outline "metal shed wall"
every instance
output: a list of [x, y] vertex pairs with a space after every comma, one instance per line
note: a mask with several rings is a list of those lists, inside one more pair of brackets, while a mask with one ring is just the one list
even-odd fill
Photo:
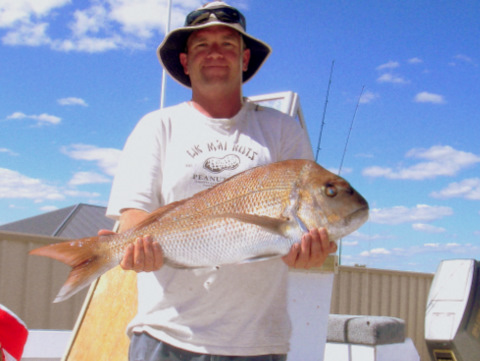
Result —
[[368, 315], [388, 316], [397, 317], [406, 321], [406, 336], [413, 340], [422, 360], [426, 361], [430, 360], [424, 338], [424, 325], [427, 299], [434, 274], [394, 271], [356, 267], [339, 266], [339, 272], [335, 277], [332, 294], [330, 313], [335, 314]]
[[31, 249], [64, 240], [57, 237], [38, 236], [27, 234], [4, 232], [0, 232], [0, 303], [7, 307], [20, 317], [26, 324], [29, 329], [72, 329], [83, 304], [88, 289], [82, 291], [66, 301], [54, 304], [53, 300], [66, 279], [69, 272], [69, 267], [59, 262], [48, 258], [28, 255]]

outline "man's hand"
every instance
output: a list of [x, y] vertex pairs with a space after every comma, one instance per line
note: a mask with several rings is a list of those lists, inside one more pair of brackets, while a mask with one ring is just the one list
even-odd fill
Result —
[[325, 228], [318, 229], [313, 229], [303, 235], [300, 243], [294, 244], [288, 254], [281, 259], [290, 267], [308, 269], [314, 267], [320, 267], [325, 261], [330, 253], [335, 253], [337, 249], [336, 243], [329, 241], [327, 232]]
[[141, 272], [149, 272], [159, 270], [163, 265], [163, 256], [159, 242], [153, 242], [152, 237], [148, 235], [137, 238], [134, 243], [133, 243], [126, 247], [125, 253], [120, 265], [125, 270], [133, 270], [138, 273]]
[[[163, 256], [161, 248], [158, 242], [153, 242], [152, 237], [148, 235], [136, 238], [135, 242], [127, 246], [122, 261], [121, 259], [120, 266], [125, 270], [133, 270], [138, 273], [141, 272], [149, 272], [159, 270], [163, 265]], [[149, 213], [139, 210], [133, 209], [129, 209], [121, 213], [119, 232], [122, 232], [130, 228], [147, 217]], [[97, 235], [107, 235], [114, 234], [116, 233], [108, 230], [100, 230]]]
[[[126, 247], [124, 256], [119, 265], [125, 270], [133, 270], [138, 273], [141, 272], [147, 272], [159, 270], [163, 265], [163, 256], [159, 242], [153, 242], [151, 236], [147, 235], [146, 236], [137, 238], [134, 243], [130, 244]], [[117, 233], [107, 230], [100, 230], [97, 235], [111, 235]]]

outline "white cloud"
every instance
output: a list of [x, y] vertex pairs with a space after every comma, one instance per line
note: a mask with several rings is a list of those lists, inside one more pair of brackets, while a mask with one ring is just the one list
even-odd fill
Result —
[[[465, 255], [472, 254], [476, 254], [479, 250], [479, 246], [469, 243], [464, 244], [454, 243], [424, 243], [426, 244], [412, 246], [405, 248], [398, 248], [398, 247], [390, 249], [384, 248], [375, 248], [370, 250], [364, 251], [359, 254], [360, 257], [379, 258], [382, 256], [389, 256], [390, 261], [394, 257], [406, 257], [411, 258], [416, 255], [421, 255], [426, 254], [430, 255], [435, 254], [461, 254]], [[344, 257], [342, 254], [342, 260]], [[363, 262], [366, 260], [360, 260]]]
[[40, 210], [43, 212], [49, 212], [54, 211], [60, 209], [56, 206], [49, 205], [41, 207], [40, 206]]
[[393, 61], [389, 61], [389, 62], [379, 65], [376, 69], [376, 70], [380, 70], [391, 69], [398, 68], [400, 66], [399, 62]]
[[[161, 34], [165, 32], [168, 12], [168, 0], [92, 0], [83, 4], [83, 8], [72, 13], [67, 6], [72, 1], [68, 0], [3, 0], [0, 6], [0, 28], [6, 29], [6, 33], [2, 39], [3, 43], [9, 45], [22, 45], [37, 46], [46, 45], [57, 51], [76, 51], [93, 53], [125, 48], [132, 49], [145, 48], [147, 41], [159, 39]], [[171, 22], [171, 29], [182, 25], [185, 16], [188, 12], [202, 4], [201, 0], [180, 0], [172, 3]], [[56, 37], [50, 29], [54, 29], [63, 36]], [[59, 22], [67, 23], [67, 28], [62, 28], [63, 24]]]
[[386, 74], [382, 74], [378, 79], [377, 77], [377, 82], [382, 83], [388, 83], [401, 84], [405, 84], [409, 83], [409, 81], [398, 75], [397, 75], [390, 73], [384, 73]]
[[384, 248], [374, 248], [376, 249], [372, 249], [369, 251], [364, 251], [360, 253], [360, 256], [365, 257], [375, 256], [380, 255], [390, 255], [391, 253], [392, 252]]
[[430, 195], [435, 198], [445, 199], [450, 198], [462, 198], [470, 200], [480, 200], [480, 178], [471, 178], [456, 182], [450, 183], [447, 187], [442, 190], [438, 192], [432, 192]]
[[55, 9], [62, 7], [71, 2], [71, 0], [3, 0], [0, 4], [0, 27], [11, 27], [18, 23], [30, 22], [32, 18], [40, 18], [45, 16]]
[[466, 63], [474, 64], [474, 62], [472, 58], [464, 54], [457, 54], [454, 58], [457, 60], [459, 60]]
[[[90, 198], [95, 198], [100, 197], [100, 193], [96, 192], [91, 192], [79, 191], [74, 189], [70, 189], [65, 191], [65, 195], [70, 196], [68, 197], [85, 198], [83, 199]], [[92, 202], [90, 203], [94, 203], [96, 202]]]
[[439, 233], [443, 233], [446, 231], [445, 228], [433, 226], [433, 225], [421, 223], [414, 223], [413, 225], [412, 223], [412, 228], [417, 231], [421, 231], [422, 232], [435, 234]]
[[416, 64], [423, 63], [423, 60], [417, 57], [412, 58], [408, 59], [408, 63], [411, 64]]
[[67, 147], [63, 147], [61, 150], [63, 153], [74, 159], [81, 160], [92, 161], [96, 162], [99, 168], [105, 173], [112, 176], [115, 174], [115, 169], [116, 169], [121, 152], [120, 150], [112, 148], [100, 148], [96, 146], [92, 145], [80, 144], [74, 144]]
[[45, 113], [38, 115], [27, 115], [21, 112], [14, 112], [14, 113], [8, 116], [7, 115], [7, 119], [19, 120], [28, 119], [35, 120], [37, 124], [38, 125], [51, 124], [55, 125], [60, 123], [61, 122], [61, 118], [56, 116], [47, 114]]
[[93, 172], [77, 172], [69, 182], [69, 185], [75, 186], [89, 184], [108, 183], [112, 180], [111, 179], [101, 174]]
[[369, 241], [392, 239], [394, 237], [387, 235], [376, 234], [370, 235], [372, 234], [366, 234], [362, 233], [357, 230], [346, 237], [346, 239], [351, 240], [357, 240], [362, 242]]
[[4, 153], [12, 156], [18, 156], [19, 154], [7, 148], [0, 148], [0, 153]]
[[38, 201], [49, 200], [63, 200], [65, 197], [57, 187], [50, 185], [39, 179], [31, 178], [11, 169], [0, 168], [0, 199], [14, 199], [16, 198], [31, 199]]
[[447, 243], [446, 246], [448, 248], [459, 248], [461, 245], [458, 243]]
[[77, 105], [86, 107], [89, 105], [83, 99], [75, 97], [68, 97], [66, 98], [62, 98], [57, 100], [58, 103], [63, 106], [72, 106]]
[[2, 42], [7, 45], [15, 46], [15, 45], [38, 46], [49, 44], [51, 41], [46, 33], [48, 27], [48, 23], [39, 23], [35, 24], [29, 23], [25, 23], [27, 24], [22, 24], [10, 31], [2, 38]]
[[359, 102], [362, 104], [365, 104], [370, 103], [377, 99], [379, 97], [378, 93], [374, 93], [370, 91], [367, 91], [362, 94], [362, 95]]
[[453, 211], [450, 207], [440, 206], [418, 205], [417, 206], [410, 208], [403, 206], [398, 206], [380, 209], [376, 208], [370, 210], [369, 221], [373, 223], [395, 225], [405, 223], [409, 223], [430, 222], [444, 217], [453, 215]]
[[[52, 42], [52, 49], [55, 50], [68, 52], [73, 51], [91, 53], [96, 53], [103, 52], [111, 50], [116, 50], [127, 44], [127, 41], [122, 41], [122, 38], [118, 36], [103, 38], [91, 37], [84, 37], [76, 39], [56, 40]], [[139, 46], [131, 45], [132, 48], [138, 48]]]
[[362, 171], [362, 175], [373, 177], [383, 177], [391, 179], [418, 180], [431, 179], [440, 176], [453, 176], [457, 174], [462, 170], [480, 162], [480, 157], [472, 153], [457, 150], [449, 146], [433, 146], [428, 149], [413, 149], [406, 153], [406, 157], [427, 160], [408, 167], [401, 167], [394, 169], [387, 167], [374, 166], [366, 168]]
[[426, 92], [420, 92], [414, 97], [414, 101], [420, 103], [444, 104], [446, 102], [444, 96], [437, 94]]
[[356, 246], [360, 243], [357, 241], [351, 241], [341, 240], [342, 247], [343, 246]]
[[[141, 1], [119, 0], [113, 0], [110, 2], [112, 9], [109, 17], [120, 24], [121, 24], [123, 32], [130, 34], [134, 34], [142, 38], [149, 38], [153, 35], [154, 31], [161, 32], [165, 29], [165, 21], [159, 21], [159, 17], [158, 14], [167, 14], [168, 8], [168, 4], [166, 1], [146, 0]], [[178, 11], [172, 12], [175, 17], [175, 23], [177, 20], [177, 15]], [[193, 9], [197, 5], [193, 5]]]
[[102, 5], [96, 4], [85, 10], [76, 10], [73, 15], [74, 19], [69, 25], [71, 29], [74, 36], [80, 37], [85, 35], [89, 33], [98, 33], [102, 29], [104, 29], [108, 21], [108, 14], [106, 8]]

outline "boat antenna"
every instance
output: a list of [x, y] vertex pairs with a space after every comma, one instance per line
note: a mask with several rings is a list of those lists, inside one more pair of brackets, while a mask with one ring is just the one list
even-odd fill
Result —
[[356, 106], [353, 117], [352, 118], [349, 130], [345, 144], [344, 150], [342, 156], [341, 161], [338, 172], [338, 175], [340, 175], [342, 168], [345, 156], [346, 153], [349, 140], [353, 126], [356, 115], [359, 105], [365, 86], [363, 84], [361, 92], [358, 98]]
[[321, 141], [323, 130], [325, 123], [326, 110], [327, 108], [329, 94], [332, 78], [333, 71], [334, 65], [335, 60], [332, 60], [331, 68], [330, 73], [329, 79], [326, 96], [323, 113], [322, 117], [322, 121], [317, 146], [317, 148], [315, 160], [317, 162], [320, 149], [321, 149]]

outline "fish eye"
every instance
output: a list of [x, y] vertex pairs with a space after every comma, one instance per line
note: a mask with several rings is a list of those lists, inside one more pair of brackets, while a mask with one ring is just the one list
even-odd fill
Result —
[[331, 183], [327, 183], [323, 188], [324, 194], [328, 197], [334, 197], [336, 196], [338, 192], [336, 187], [332, 184]]

